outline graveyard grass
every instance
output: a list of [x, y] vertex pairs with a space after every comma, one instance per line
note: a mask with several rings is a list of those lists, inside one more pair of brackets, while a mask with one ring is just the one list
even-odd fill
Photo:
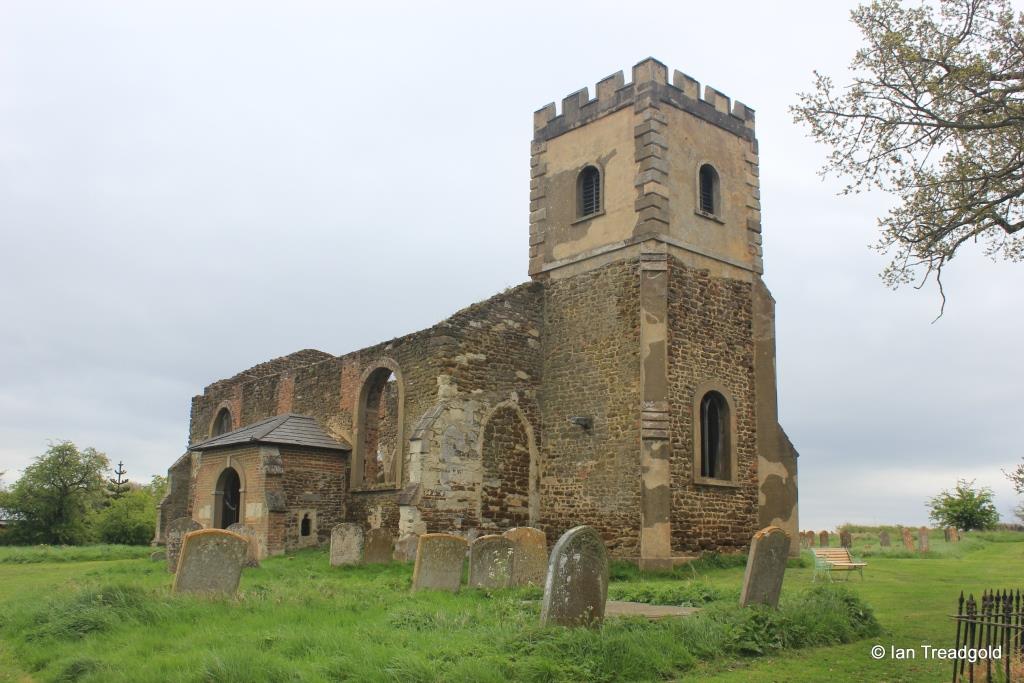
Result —
[[812, 583], [813, 564], [806, 555], [787, 569], [780, 611], [736, 607], [743, 573], [742, 558], [712, 557], [655, 579], [627, 565], [614, 564], [609, 598], [705, 607], [698, 616], [654, 622], [637, 619], [610, 619], [601, 630], [539, 627], [539, 589], [410, 593], [411, 564], [330, 568], [326, 550], [313, 550], [267, 560], [261, 568], [245, 570], [237, 599], [209, 599], [171, 595], [165, 566], [124, 550], [101, 550], [0, 548], [0, 680], [165, 681], [329, 681], [333, 680], [454, 681], [660, 680], [789, 681], [852, 680], [930, 681], [946, 679], [952, 664], [940, 661], [874, 661], [868, 653], [872, 644], [916, 648], [925, 643], [952, 647], [954, 602], [960, 590], [978, 593], [985, 588], [1016, 587], [1024, 554], [1024, 532], [973, 533], [953, 547], [944, 543], [941, 531], [932, 532], [930, 553], [913, 557], [901, 548], [878, 549], [876, 530], [854, 530], [854, 551], [869, 561], [865, 576], [831, 586]]

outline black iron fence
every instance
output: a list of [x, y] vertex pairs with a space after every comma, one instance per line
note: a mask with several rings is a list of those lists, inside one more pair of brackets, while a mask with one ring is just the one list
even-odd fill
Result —
[[1024, 619], [1021, 608], [1021, 594], [1019, 590], [984, 591], [979, 602], [971, 595], [965, 600], [963, 593], [959, 596], [957, 614], [952, 617], [956, 622], [956, 653], [953, 664], [953, 682], [966, 681], [1024, 681], [1023, 639]]

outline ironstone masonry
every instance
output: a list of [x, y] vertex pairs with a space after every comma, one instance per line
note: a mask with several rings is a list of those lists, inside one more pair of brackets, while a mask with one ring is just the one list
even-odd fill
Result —
[[[213, 527], [236, 514], [222, 507], [237, 496], [237, 520], [265, 534], [268, 554], [328, 540], [331, 528], [342, 521], [388, 530], [397, 538], [408, 534], [489, 532], [534, 525], [554, 539], [579, 524], [597, 528], [610, 553], [657, 569], [704, 550], [741, 550], [761, 527], [779, 526], [797, 539], [797, 453], [777, 421], [774, 302], [763, 280], [759, 161], [752, 109], [687, 76], [649, 58], [633, 67], [631, 83], [619, 72], [599, 82], [593, 100], [586, 88], [535, 112], [530, 169], [529, 281], [469, 307], [431, 328], [339, 356], [309, 349], [270, 361], [208, 386], [192, 403], [188, 451], [169, 469], [170, 491], [159, 507], [158, 542], [168, 521], [184, 516]], [[286, 414], [310, 420], [321, 432], [320, 447], [252, 440], [227, 446], [215, 439]]]

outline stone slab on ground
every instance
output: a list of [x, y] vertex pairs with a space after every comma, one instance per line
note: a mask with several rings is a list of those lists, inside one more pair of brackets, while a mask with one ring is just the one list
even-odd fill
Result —
[[262, 544], [261, 539], [257, 531], [253, 528], [240, 523], [236, 523], [229, 526], [227, 530], [245, 537], [249, 540], [249, 549], [246, 561], [245, 566], [251, 568], [255, 568], [260, 566], [260, 559], [265, 556], [261, 551]]
[[415, 562], [417, 548], [419, 540], [419, 534], [413, 534], [405, 535], [394, 543], [393, 560], [397, 562]]
[[700, 611], [700, 608], [662, 605], [654, 605], [650, 604], [624, 601], [611, 601], [606, 601], [605, 618], [612, 617], [640, 616], [654, 620], [673, 617], [685, 617]]

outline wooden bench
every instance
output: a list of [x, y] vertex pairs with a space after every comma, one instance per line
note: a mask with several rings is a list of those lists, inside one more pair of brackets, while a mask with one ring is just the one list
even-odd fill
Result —
[[814, 580], [820, 575], [825, 576], [831, 581], [833, 572], [843, 572], [858, 571], [863, 581], [863, 568], [868, 564], [854, 557], [847, 548], [813, 548], [815, 563]]

